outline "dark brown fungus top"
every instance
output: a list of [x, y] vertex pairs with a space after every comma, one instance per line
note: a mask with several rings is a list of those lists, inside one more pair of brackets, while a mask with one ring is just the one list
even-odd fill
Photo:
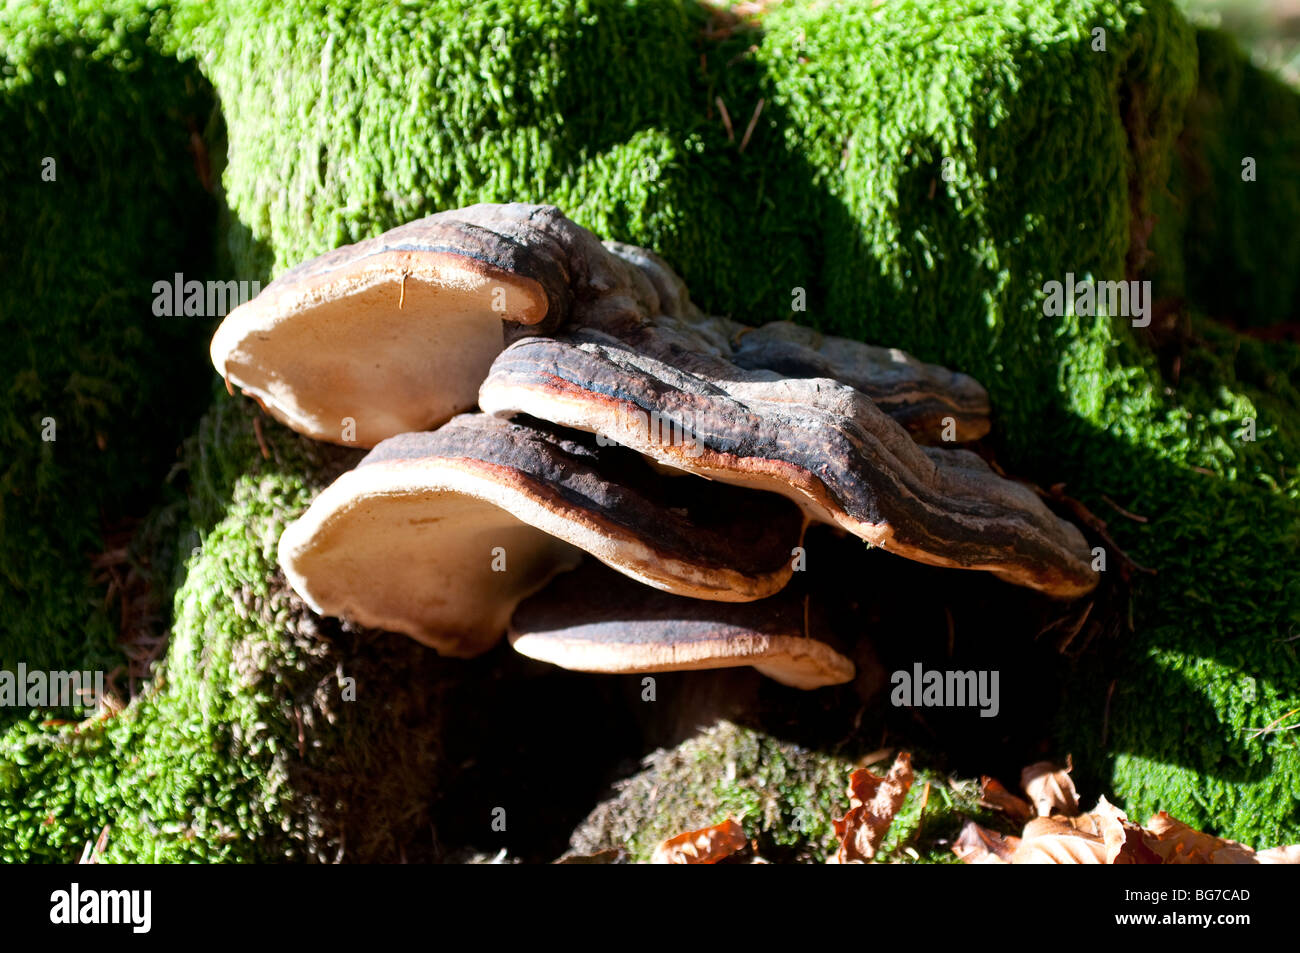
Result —
[[794, 549], [801, 543], [805, 517], [782, 497], [701, 481], [662, 476], [637, 455], [616, 447], [599, 447], [594, 437], [475, 414], [458, 416], [437, 431], [406, 434], [381, 442], [360, 464], [323, 491], [280, 540], [279, 559], [293, 588], [320, 614], [347, 617], [368, 626], [404, 632], [451, 655], [470, 656], [486, 650], [499, 638], [515, 605], [558, 572], [574, 567], [582, 550], [646, 585], [704, 599], [735, 601], [759, 599], [779, 590], [789, 580]]
[[847, 682], [854, 678], [854, 664], [829, 644], [834, 638], [819, 601], [810, 599], [797, 583], [762, 601], [746, 603], [721, 603], [681, 597], [642, 586], [590, 560], [574, 572], [563, 575], [518, 606], [510, 625], [510, 643], [522, 654], [572, 670], [623, 674], [680, 671], [749, 665], [783, 684], [808, 689]]
[[646, 325], [619, 327], [617, 335], [582, 327], [517, 342], [497, 357], [479, 393], [482, 410], [499, 416], [521, 413], [596, 434], [636, 450], [665, 465], [732, 484], [773, 491], [799, 503], [812, 519], [838, 526], [890, 552], [933, 565], [991, 571], [1003, 579], [1062, 597], [1081, 596], [1097, 584], [1088, 546], [1077, 528], [1052, 514], [1030, 488], [995, 475], [976, 455], [961, 449], [921, 448], [898, 423], [855, 388], [822, 378], [786, 378], [772, 371], [749, 371], [694, 346], [675, 328]]

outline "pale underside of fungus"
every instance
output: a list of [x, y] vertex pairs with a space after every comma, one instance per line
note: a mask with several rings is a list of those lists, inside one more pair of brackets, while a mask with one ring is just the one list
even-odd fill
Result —
[[699, 599], [738, 601], [759, 599], [779, 591], [791, 577], [793, 552], [801, 543], [805, 522], [797, 508], [781, 498], [698, 481], [661, 476], [629, 450], [597, 447], [590, 436], [506, 421], [480, 414], [460, 415], [436, 431], [402, 435], [385, 441], [319, 495], [306, 512], [280, 537], [279, 560], [292, 586], [318, 613], [346, 617], [368, 626], [404, 632], [451, 655], [473, 655], [490, 648], [502, 634], [514, 605], [587, 552], [644, 585]]
[[[551, 206], [482, 205], [435, 215], [300, 264], [228, 316], [211, 344], [220, 373], [293, 429], [321, 440], [376, 448], [321, 494], [280, 540], [280, 561], [292, 586], [317, 612], [408, 634], [448, 655], [475, 656], [497, 643], [515, 613], [511, 638], [523, 653], [584, 670], [634, 672], [749, 664], [790, 685], [813, 687], [851, 679], [854, 667], [837, 649], [803, 582], [788, 588], [809, 522], [827, 523], [899, 556], [938, 566], [981, 570], [1056, 597], [1079, 597], [1098, 583], [1082, 533], [1050, 512], [1032, 489], [997, 475], [977, 455], [954, 446], [989, 432], [989, 395], [974, 379], [898, 351], [825, 335], [781, 320], [757, 327], [702, 313], [673, 269], [648, 249], [599, 240]], [[585, 552], [617, 573], [593, 563], [573, 575]]]
[[519, 205], [482, 205], [436, 214], [317, 257], [282, 274], [251, 301], [231, 311], [213, 338], [210, 355], [218, 371], [286, 425], [316, 439], [368, 447], [399, 433], [428, 429], [473, 406], [476, 388], [493, 357], [516, 335], [555, 328], [567, 317], [574, 294], [610, 293], [606, 276], [591, 274], [586, 262], [601, 263], [601, 245], [551, 207]]

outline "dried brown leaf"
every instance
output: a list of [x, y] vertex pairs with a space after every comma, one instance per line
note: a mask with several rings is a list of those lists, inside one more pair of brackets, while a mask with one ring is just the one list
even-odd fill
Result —
[[1030, 820], [1023, 829], [1021, 842], [1010, 858], [1011, 864], [1107, 864], [1107, 845], [1100, 833], [1102, 821], [1095, 817], [1074, 817], [1042, 816]]
[[1072, 770], [1072, 762], [1067, 757], [1067, 764], [1063, 769], [1049, 761], [1038, 762], [1022, 770], [1021, 784], [1040, 817], [1058, 814], [1073, 817], [1079, 813], [1076, 790], [1069, 775]]
[[656, 864], [714, 864], [743, 848], [747, 844], [742, 826], [730, 817], [719, 824], [698, 830], [684, 833], [665, 840], [656, 850], [650, 862]]
[[1023, 824], [1035, 815], [1033, 809], [1029, 803], [1013, 794], [995, 778], [984, 776], [981, 780], [981, 789], [980, 804], [1004, 814], [1019, 824]]
[[1166, 864], [1250, 864], [1257, 863], [1254, 850], [1242, 844], [1200, 832], [1170, 816], [1167, 812], [1161, 811], [1148, 821], [1146, 843]]
[[1162, 859], [1145, 844], [1146, 832], [1139, 826], [1130, 822], [1124, 812], [1108, 802], [1105, 797], [1101, 797], [1093, 811], [1083, 817], [1093, 819], [1099, 827], [1106, 849], [1106, 864], [1160, 864]]
[[1076, 830], [1100, 838], [1104, 836], [1103, 821], [1094, 813], [1086, 813], [1076, 817], [1060, 818]]
[[981, 826], [973, 821], [967, 821], [952, 848], [954, 854], [964, 863], [972, 864], [981, 863], [990, 863], [1003, 864], [1010, 863], [1012, 856], [1021, 843], [1020, 838], [1013, 836], [1005, 836]]
[[[1042, 817], [1033, 819], [1026, 824], [1022, 832], [1022, 836], [1024, 840], [1047, 836], [1078, 836], [1101, 842], [1102, 838], [1100, 834], [1081, 826], [1077, 823], [1080, 819], [1076, 818]], [[1085, 826], [1090, 822], [1084, 821]]]
[[1300, 844], [1295, 845], [1281, 846], [1258, 851], [1255, 856], [1258, 863], [1265, 864], [1300, 864]]
[[1072, 830], [1071, 833], [1054, 833], [1033, 837], [1025, 837], [1011, 859], [1012, 864], [1106, 864], [1106, 846], [1101, 839]]
[[1033, 805], [1011, 794], [996, 779], [986, 776], [981, 779], [981, 804], [1012, 817], [1027, 817], [1020, 838], [1004, 837], [968, 820], [952, 849], [964, 863], [1146, 864], [1300, 864], [1300, 844], [1276, 847], [1256, 852], [1244, 844], [1195, 830], [1162, 811], [1151, 817], [1145, 828], [1132, 822], [1123, 810], [1101, 797], [1092, 811], [1080, 814], [1076, 789], [1070, 777], [1073, 765], [1068, 757], [1064, 768], [1044, 760], [1023, 769], [1020, 782]]
[[914, 778], [909, 752], [902, 752], [897, 757], [886, 776], [880, 777], [865, 769], [855, 770], [851, 776], [848, 790], [851, 808], [845, 816], [834, 821], [834, 829], [841, 842], [832, 863], [862, 863], [872, 859], [909, 791]]

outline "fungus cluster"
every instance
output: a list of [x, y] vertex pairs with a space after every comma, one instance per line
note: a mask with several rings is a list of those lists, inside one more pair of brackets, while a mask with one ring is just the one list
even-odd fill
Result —
[[749, 665], [788, 685], [809, 688], [849, 681], [855, 672], [805, 575], [817, 577], [803, 544], [810, 523], [825, 524], [899, 556], [937, 566], [981, 570], [1061, 599], [1081, 596], [1097, 584], [1089, 549], [1079, 529], [1051, 513], [1031, 489], [997, 475], [975, 453], [953, 446], [989, 432], [988, 395], [974, 379], [893, 350], [827, 336], [784, 321], [755, 327], [701, 313], [670, 266], [648, 250], [598, 239], [549, 206], [481, 205], [438, 214], [302, 263], [228, 316], [211, 343], [216, 368], [278, 420], [313, 438], [374, 449], [322, 493], [280, 539], [279, 558], [291, 586], [318, 612], [409, 635], [445, 654], [466, 657], [488, 651], [507, 632], [519, 652], [569, 668], [603, 672], [648, 672]]

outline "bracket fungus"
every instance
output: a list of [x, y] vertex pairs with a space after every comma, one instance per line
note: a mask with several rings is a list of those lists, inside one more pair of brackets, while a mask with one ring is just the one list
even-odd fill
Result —
[[[255, 298], [230, 312], [216, 333], [209, 349], [216, 369], [285, 425], [315, 439], [367, 447], [400, 433], [428, 429], [474, 406], [476, 389], [493, 357], [515, 336], [556, 328], [568, 317], [575, 295], [613, 303], [649, 289], [645, 279], [604, 251], [597, 239], [549, 206], [487, 204], [435, 214], [357, 243], [335, 249], [281, 274]], [[355, 421], [355, 436], [345, 436], [343, 420]]]
[[831, 645], [836, 640], [822, 602], [809, 599], [802, 586], [793, 583], [775, 596], [753, 603], [719, 603], [681, 597], [640, 586], [589, 560], [577, 570], [562, 575], [520, 605], [511, 621], [509, 635], [512, 646], [526, 656], [577, 671], [630, 674], [695, 670], [749, 665], [782, 684], [806, 690], [851, 681], [855, 673], [854, 663]]
[[921, 361], [898, 349], [878, 347], [843, 338], [824, 335], [811, 328], [782, 320], [740, 332], [731, 358], [738, 367], [751, 370], [771, 370], [791, 378], [828, 378], [858, 389], [923, 443], [953, 442], [964, 443], [980, 439], [990, 431], [988, 393], [973, 377]]
[[1029, 488], [996, 475], [977, 455], [965, 450], [922, 447], [860, 391], [828, 379], [786, 378], [772, 371], [746, 371], [721, 357], [682, 347], [675, 332], [653, 325], [618, 328], [618, 335], [585, 327], [517, 342], [498, 356], [480, 390], [479, 405], [485, 412], [507, 416], [520, 413], [592, 433], [644, 453], [664, 465], [731, 484], [772, 491], [796, 502], [816, 521], [836, 525], [886, 550], [933, 566], [988, 570], [1008, 581], [1064, 598], [1082, 595], [1098, 584], [1087, 542], [1075, 526], [1055, 516]]
[[512, 422], [479, 414], [460, 415], [436, 431], [401, 435], [382, 442], [356, 466], [325, 489], [281, 538], [278, 557], [291, 584], [317, 613], [347, 617], [369, 626], [403, 632], [450, 655], [469, 656], [489, 649], [503, 633], [513, 607], [558, 572], [575, 567], [583, 550], [645, 585], [700, 599], [735, 601], [759, 599], [781, 590], [792, 574], [791, 553], [801, 543], [805, 521], [796, 507], [778, 497], [709, 483], [661, 476], [634, 454], [619, 448], [599, 448], [590, 436]]
[[896, 352], [802, 331], [783, 322], [756, 330], [728, 319], [705, 316], [691, 302], [682, 279], [654, 252], [615, 242], [604, 243], [550, 205], [483, 204], [439, 213], [313, 258], [276, 277], [257, 297], [231, 311], [215, 334], [209, 351], [216, 370], [282, 423], [312, 438], [365, 448], [400, 433], [429, 429], [474, 406], [477, 389], [493, 359], [510, 341], [570, 325], [601, 327], [671, 320], [690, 332], [694, 343], [730, 356], [733, 337], [743, 340], [736, 359], [745, 366], [784, 368], [801, 377], [811, 368], [859, 388], [910, 427], [938, 440], [938, 420], [950, 413], [956, 422], [958, 440], [975, 439], [987, 431], [987, 396], [974, 380]]
[[[1030, 489], [1000, 477], [970, 451], [931, 445], [977, 439], [989, 430], [989, 397], [976, 380], [903, 354], [780, 322], [755, 327], [701, 312], [673, 268], [648, 249], [601, 240], [548, 205], [480, 205], [428, 217], [299, 265], [228, 316], [211, 343], [214, 364], [279, 420], [313, 438], [375, 447], [358, 466], [325, 489], [280, 539], [280, 561], [291, 584], [315, 611], [410, 635], [448, 655], [472, 656], [494, 646], [514, 614], [513, 642], [523, 653], [592, 671], [648, 671], [750, 664], [788, 684], [810, 687], [851, 679], [854, 666], [823, 639], [805, 581], [787, 589], [808, 522], [826, 523], [908, 558], [938, 566], [980, 569], [1058, 597], [1081, 596], [1098, 582], [1083, 535], [1051, 512]], [[593, 565], [574, 574], [585, 552], [614, 571]], [[356, 422], [345, 440], [343, 419]]]

